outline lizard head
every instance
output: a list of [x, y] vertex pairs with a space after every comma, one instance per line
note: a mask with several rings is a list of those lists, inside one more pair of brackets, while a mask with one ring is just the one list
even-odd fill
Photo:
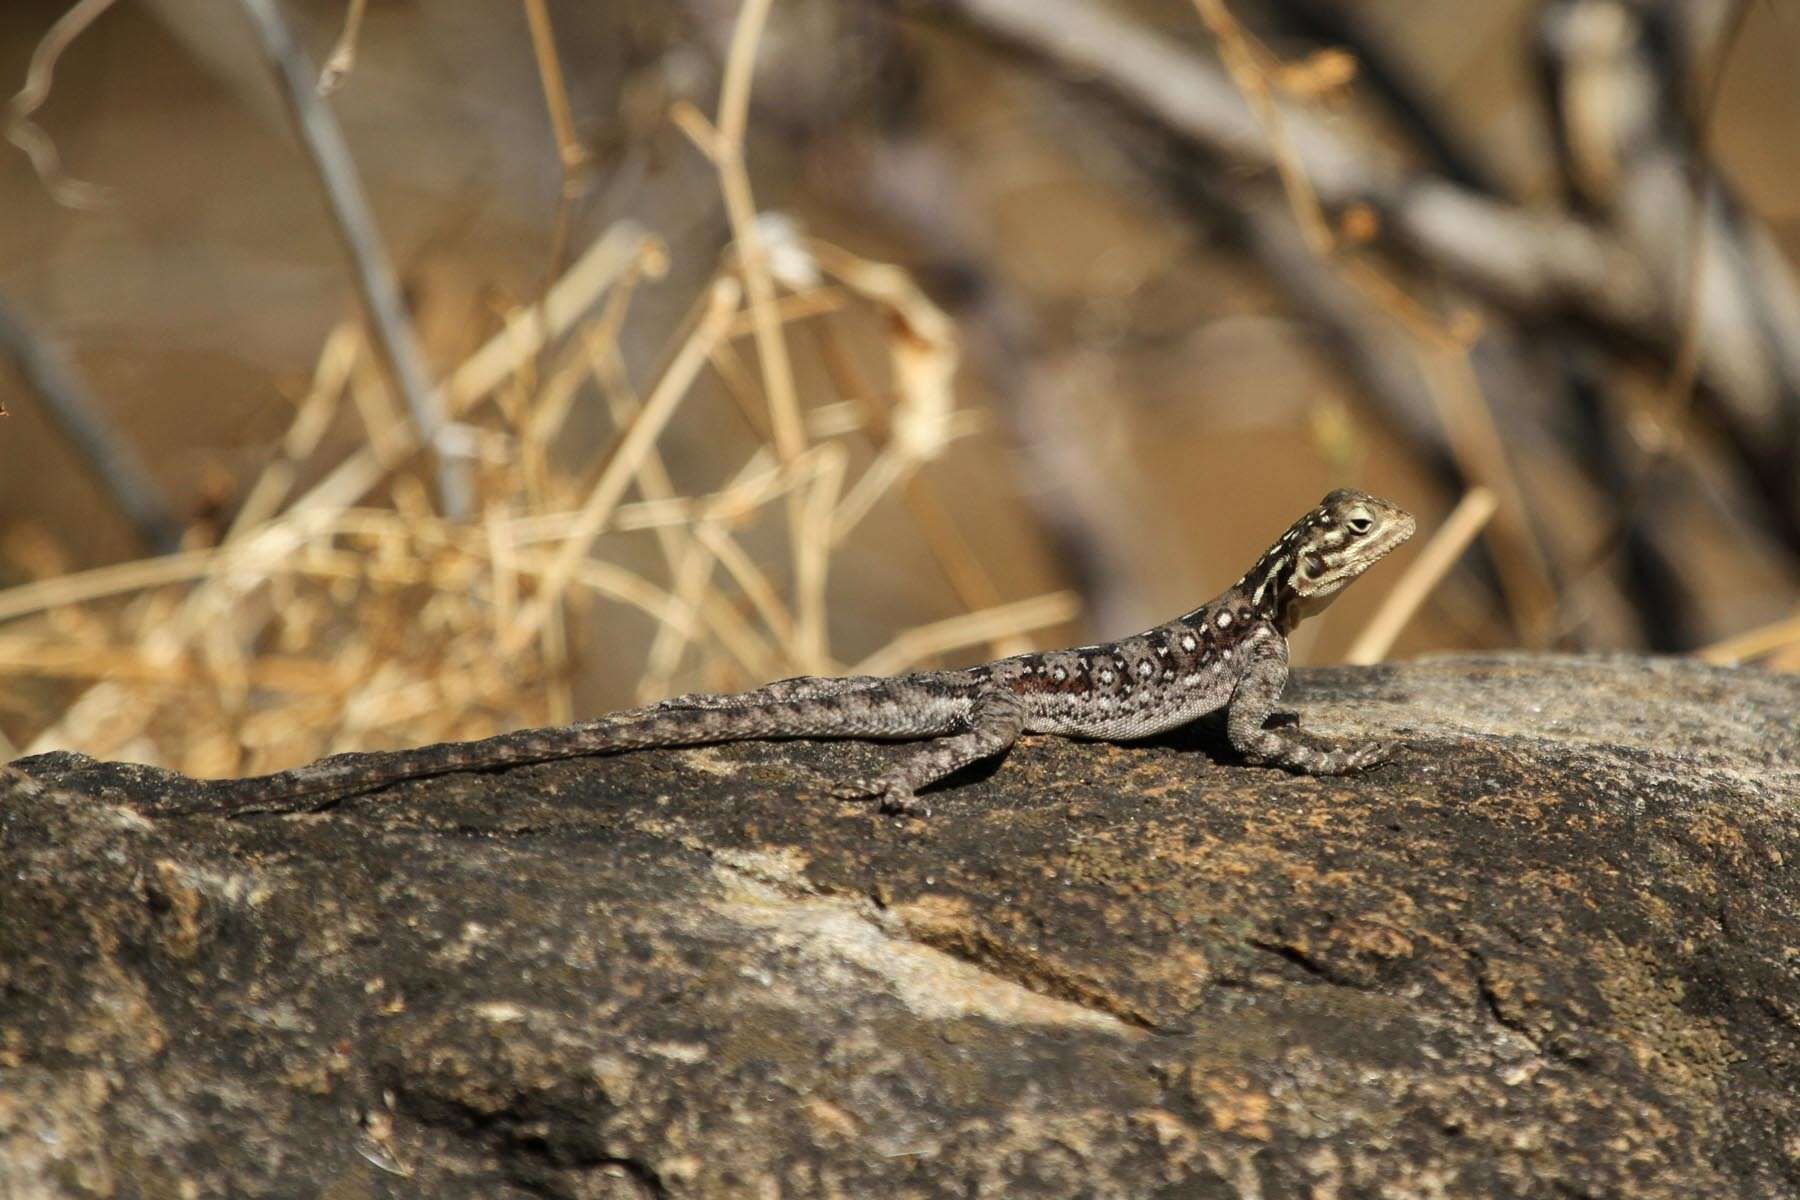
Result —
[[1285, 629], [1327, 607], [1347, 585], [1413, 535], [1417, 524], [1412, 516], [1395, 505], [1367, 493], [1351, 489], [1338, 489], [1328, 494], [1318, 506], [1292, 525], [1238, 585], [1250, 593], [1253, 604], [1271, 615]]

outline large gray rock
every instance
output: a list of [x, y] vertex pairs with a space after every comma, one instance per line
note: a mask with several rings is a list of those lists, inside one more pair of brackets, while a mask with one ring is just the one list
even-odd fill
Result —
[[1391, 767], [1349, 780], [1300, 779], [1219, 761], [1217, 738], [1125, 747], [1031, 740], [995, 771], [938, 794], [929, 822], [898, 822], [824, 793], [899, 751], [866, 744], [763, 744], [629, 755], [415, 783], [311, 816], [153, 819], [140, 815], [191, 784], [146, 768], [49, 755], [0, 773], [0, 1196], [1139, 1197], [1797, 1197], [1800, 1180], [1800, 680], [1667, 661], [1500, 658], [1304, 674], [1295, 697], [1308, 725], [1325, 733], [1399, 733], [1406, 744]]

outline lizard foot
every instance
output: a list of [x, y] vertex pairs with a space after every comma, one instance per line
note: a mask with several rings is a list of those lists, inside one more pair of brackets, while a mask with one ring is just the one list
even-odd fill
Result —
[[930, 809], [927, 803], [910, 790], [893, 787], [889, 787], [883, 791], [880, 797], [880, 807], [883, 812], [897, 816], [926, 817], [930, 815]]
[[1390, 760], [1396, 747], [1395, 742], [1382, 741], [1368, 743], [1338, 752], [1340, 756], [1335, 773], [1346, 774], [1364, 771], [1383, 765]]
[[1395, 743], [1382, 741], [1347, 744], [1320, 743], [1317, 739], [1296, 739], [1289, 742], [1255, 748], [1246, 754], [1246, 760], [1253, 765], [1277, 767], [1300, 775], [1323, 776], [1342, 776], [1371, 769], [1388, 762], [1395, 748]]
[[833, 796], [844, 799], [877, 801], [882, 812], [895, 815], [916, 816], [929, 816], [929, 807], [910, 790], [901, 788], [880, 781], [854, 780], [833, 787], [829, 790]]

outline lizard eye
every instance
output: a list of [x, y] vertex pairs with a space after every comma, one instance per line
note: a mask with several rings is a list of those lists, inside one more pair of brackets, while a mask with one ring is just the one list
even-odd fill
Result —
[[1353, 534], [1362, 535], [1368, 533], [1374, 526], [1374, 522], [1370, 517], [1360, 515], [1349, 518], [1346, 523]]

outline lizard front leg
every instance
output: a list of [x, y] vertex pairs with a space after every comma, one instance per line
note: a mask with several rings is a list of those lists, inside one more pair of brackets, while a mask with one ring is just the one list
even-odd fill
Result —
[[1309, 775], [1340, 775], [1366, 769], [1386, 761], [1392, 750], [1392, 743], [1374, 742], [1333, 747], [1318, 745], [1290, 727], [1271, 729], [1264, 726], [1273, 713], [1289, 676], [1286, 640], [1272, 629], [1246, 640], [1241, 651], [1247, 658], [1228, 705], [1227, 732], [1231, 745], [1251, 762]]
[[835, 794], [848, 797], [878, 797], [885, 812], [925, 815], [926, 810], [914, 793], [974, 762], [1004, 753], [1012, 746], [1024, 726], [1025, 712], [1021, 699], [1011, 691], [995, 688], [977, 694], [967, 717], [967, 727], [964, 731], [939, 739], [908, 757], [896, 768], [874, 780], [852, 782], [833, 790]]

